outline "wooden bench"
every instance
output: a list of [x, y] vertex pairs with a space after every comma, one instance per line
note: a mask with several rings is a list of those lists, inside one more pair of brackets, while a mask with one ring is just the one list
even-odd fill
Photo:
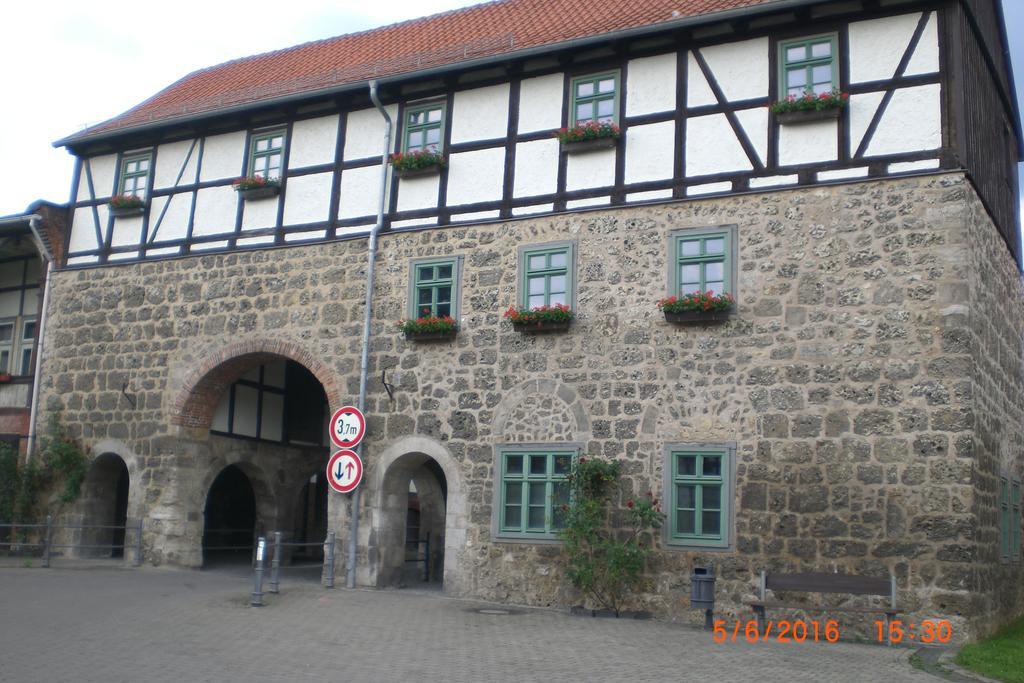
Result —
[[[893, 618], [902, 611], [896, 607], [896, 580], [893, 574], [887, 579], [845, 574], [812, 572], [783, 574], [779, 573], [768, 574], [763, 570], [760, 575], [759, 600], [744, 603], [752, 607], [756, 617], [760, 634], [765, 632], [765, 616], [767, 608], [794, 609], [814, 611], [885, 614], [887, 642], [891, 645], [889, 626]], [[767, 590], [793, 592], [889, 596], [889, 607], [839, 607], [767, 600]]]

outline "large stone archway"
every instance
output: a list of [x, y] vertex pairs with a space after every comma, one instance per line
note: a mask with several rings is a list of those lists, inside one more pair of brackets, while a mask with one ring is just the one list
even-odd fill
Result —
[[282, 358], [296, 362], [311, 372], [321, 384], [331, 406], [340, 406], [342, 402], [341, 384], [332, 369], [301, 344], [288, 340], [255, 338], [199, 354], [201, 361], [192, 368], [183, 360], [179, 369], [181, 378], [177, 383], [179, 387], [170, 410], [170, 423], [185, 428], [206, 429], [210, 427], [217, 404], [225, 390], [237, 379], [251, 369], [265, 363]]
[[[436, 534], [443, 539], [443, 550], [435, 549], [444, 559], [431, 571], [443, 573], [445, 592], [454, 595], [464, 594], [469, 586], [459, 570], [461, 554], [465, 552], [468, 516], [464, 483], [460, 465], [442, 445], [429, 438], [411, 435], [386, 448], [375, 461], [370, 479], [373, 493], [371, 532], [368, 540], [369, 574], [367, 583], [380, 587], [397, 585], [400, 581], [402, 565], [405, 561], [406, 519], [410, 479], [427, 502], [423, 511], [425, 523], [443, 523], [443, 532]], [[432, 461], [437, 464], [433, 469], [442, 473], [443, 478], [430, 475], [430, 468], [424, 467]], [[436, 509], [437, 501], [443, 500], [443, 510]]]

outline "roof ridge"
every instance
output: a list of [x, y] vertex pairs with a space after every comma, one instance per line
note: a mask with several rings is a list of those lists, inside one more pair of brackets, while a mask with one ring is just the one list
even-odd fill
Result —
[[279, 56], [315, 45], [324, 45], [332, 42], [385, 31], [412, 24], [428, 22], [445, 16], [471, 12], [487, 6], [516, 2], [527, 2], [531, 0], [486, 0], [469, 6], [447, 10], [429, 15], [403, 20], [361, 30], [308, 41], [275, 50], [239, 57], [193, 71], [184, 76], [172, 85], [176, 85], [182, 81], [198, 74], [223, 68], [230, 65], [240, 64], [253, 60]]

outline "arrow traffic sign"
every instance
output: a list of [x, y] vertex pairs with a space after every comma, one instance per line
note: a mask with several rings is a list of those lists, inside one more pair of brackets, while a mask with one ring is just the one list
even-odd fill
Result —
[[340, 493], [348, 493], [354, 490], [360, 483], [363, 473], [363, 464], [358, 454], [349, 450], [341, 450], [332, 455], [327, 466], [327, 480], [332, 489]]
[[344, 449], [353, 448], [361, 442], [365, 434], [366, 428], [365, 418], [360, 410], [352, 406], [345, 406], [334, 412], [331, 419], [329, 430], [331, 440], [338, 447]]

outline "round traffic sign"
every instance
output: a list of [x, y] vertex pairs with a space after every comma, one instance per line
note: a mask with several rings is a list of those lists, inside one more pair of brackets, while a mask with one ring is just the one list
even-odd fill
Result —
[[365, 419], [360, 410], [352, 406], [346, 406], [335, 411], [331, 418], [329, 430], [332, 442], [337, 446], [344, 449], [353, 448], [361, 442], [365, 434], [366, 426]]
[[332, 489], [340, 493], [347, 493], [353, 491], [360, 483], [363, 472], [363, 467], [361, 459], [355, 452], [348, 450], [341, 450], [332, 455], [327, 466], [327, 480]]

